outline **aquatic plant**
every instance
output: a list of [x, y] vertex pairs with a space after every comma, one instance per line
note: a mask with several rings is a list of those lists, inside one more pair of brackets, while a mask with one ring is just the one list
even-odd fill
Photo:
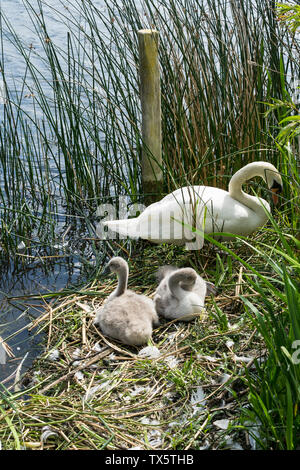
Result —
[[[288, 77], [294, 75], [297, 65], [293, 42], [289, 32], [277, 23], [273, 2], [248, 0], [241, 5], [233, 2], [211, 0], [204, 2], [145, 1], [138, 4], [132, 0], [104, 1], [105, 7], [100, 9], [93, 1], [64, 3], [59, 10], [39, 0], [35, 3], [24, 0], [26, 11], [37, 38], [37, 44], [25, 44], [1, 9], [1, 51], [0, 66], [5, 98], [0, 127], [0, 158], [1, 240], [2, 254], [11, 256], [20, 252], [16, 249], [23, 240], [30, 256], [39, 242], [45, 251], [53, 244], [53, 238], [60, 238], [66, 227], [58, 223], [59, 215], [69, 214], [75, 230], [78, 219], [93, 222], [96, 208], [101, 202], [117, 205], [119, 195], [128, 195], [128, 203], [143, 201], [141, 186], [140, 156], [142, 147], [139, 93], [137, 29], [154, 28], [159, 29], [162, 99], [162, 123], [165, 188], [166, 192], [188, 183], [206, 184], [226, 187], [232, 173], [249, 161], [262, 158], [271, 161], [286, 176], [290, 176], [273, 141], [274, 127], [282, 117], [276, 112], [263, 116], [271, 99], [285, 99], [290, 87]], [[23, 75], [19, 79], [21, 86], [14, 86], [5, 59], [5, 46], [8, 40], [15, 49], [16, 56], [23, 65]], [[62, 48], [48, 30], [47, 15], [52, 12], [66, 29], [66, 47]], [[93, 235], [93, 224], [89, 223], [85, 234]], [[284, 197], [292, 199], [288, 184]]]

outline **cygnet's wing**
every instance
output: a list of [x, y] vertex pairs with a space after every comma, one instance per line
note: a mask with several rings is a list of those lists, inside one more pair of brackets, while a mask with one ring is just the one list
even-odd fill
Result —
[[203, 299], [207, 296], [211, 295], [215, 295], [217, 291], [217, 289], [213, 283], [205, 281], [199, 274], [197, 278], [193, 291]]
[[157, 314], [166, 318], [174, 318], [171, 315], [174, 310], [175, 312], [178, 305], [178, 300], [173, 296], [169, 290], [162, 291], [162, 289], [160, 289], [156, 294], [154, 298], [155, 306]]
[[178, 304], [178, 300], [174, 297], [170, 290], [168, 285], [168, 281], [170, 274], [178, 269], [174, 266], [165, 266], [161, 268], [163, 277], [158, 286], [155, 292], [154, 301], [156, 311], [159, 315], [169, 319], [169, 312], [177, 308]]
[[97, 326], [98, 324], [99, 326], [99, 321], [103, 311], [103, 306], [99, 308], [98, 308], [96, 312], [96, 314], [94, 319], [93, 324]]
[[193, 292], [204, 301], [204, 299], [207, 293], [207, 284], [203, 278], [199, 275], [197, 275], [197, 278], [194, 286], [192, 290], [192, 292]]
[[140, 305], [140, 313], [141, 317], [146, 315], [147, 316], [148, 316], [152, 323], [155, 327], [159, 326], [159, 320], [155, 307], [153, 300], [144, 295], [140, 294], [133, 294], [135, 295], [135, 299]]

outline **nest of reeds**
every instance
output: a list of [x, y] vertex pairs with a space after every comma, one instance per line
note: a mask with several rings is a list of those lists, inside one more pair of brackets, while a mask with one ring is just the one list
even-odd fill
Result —
[[[153, 332], [152, 342], [145, 348], [125, 346], [110, 338], [103, 336], [93, 323], [96, 310], [115, 287], [116, 279], [95, 282], [82, 291], [45, 304], [45, 313], [35, 320], [31, 328], [38, 332], [46, 332], [46, 344], [44, 353], [35, 361], [33, 369], [22, 378], [28, 398], [13, 402], [16, 412], [8, 408], [5, 413], [14, 424], [20, 447], [46, 449], [162, 449], [247, 448], [246, 433], [234, 425], [238, 423], [240, 408], [246, 396], [247, 388], [242, 381], [245, 371], [251, 369], [255, 357], [260, 354], [258, 340], [241, 314], [242, 306], [239, 295], [243, 280], [243, 269], [238, 269], [235, 282], [227, 293], [207, 300], [207, 313], [190, 323], [162, 321], [160, 326]], [[152, 296], [155, 288], [151, 279], [155, 263], [149, 264], [149, 272], [143, 268], [144, 285], [139, 288], [139, 292]], [[130, 282], [141, 274], [137, 265]], [[254, 291], [244, 295], [256, 296]]]

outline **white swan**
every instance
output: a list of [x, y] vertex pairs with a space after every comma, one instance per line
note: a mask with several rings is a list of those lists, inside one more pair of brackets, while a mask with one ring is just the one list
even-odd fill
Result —
[[180, 319], [183, 321], [189, 321], [195, 318], [200, 313], [204, 311], [205, 296], [210, 292], [214, 292], [215, 288], [213, 284], [207, 282], [191, 268], [178, 268], [174, 266], [166, 266], [159, 269], [158, 276], [161, 280], [156, 290], [154, 297], [154, 302], [156, 311], [159, 315], [168, 319]]
[[282, 179], [276, 168], [268, 162], [252, 162], [243, 167], [234, 174], [229, 183], [229, 191], [207, 186], [190, 186], [181, 188], [169, 194], [159, 201], [150, 205], [137, 218], [119, 220], [105, 221], [103, 225], [123, 236], [147, 239], [157, 243], [174, 243], [180, 245], [186, 243], [186, 248], [194, 249], [202, 248], [204, 238], [198, 235], [194, 238], [195, 234], [186, 225], [194, 227], [207, 233], [224, 232], [240, 235], [248, 235], [265, 224], [268, 219], [264, 209], [270, 212], [270, 205], [263, 199], [245, 193], [242, 189], [243, 183], [256, 176], [262, 177], [271, 191], [274, 203], [277, 204], [277, 193], [282, 191]]
[[94, 324], [99, 326], [104, 334], [115, 338], [128, 345], [138, 345], [145, 344], [151, 338], [153, 325], [157, 326], [159, 322], [153, 301], [147, 297], [136, 293], [127, 289], [128, 273], [128, 264], [122, 257], [113, 257], [108, 264], [109, 269], [118, 275], [118, 285], [114, 292], [110, 295], [104, 304], [96, 313]]

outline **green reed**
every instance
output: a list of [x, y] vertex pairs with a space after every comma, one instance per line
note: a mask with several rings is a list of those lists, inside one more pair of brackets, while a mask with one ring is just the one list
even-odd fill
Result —
[[[249, 389], [248, 400], [250, 405], [241, 404], [240, 416], [235, 420], [237, 426], [247, 430], [256, 442], [257, 449], [294, 450], [299, 446], [300, 426], [299, 414], [300, 394], [300, 296], [299, 292], [300, 280], [300, 265], [298, 255], [300, 244], [298, 240], [279, 225], [273, 216], [268, 214], [270, 226], [264, 236], [251, 241], [236, 235], [236, 241], [247, 249], [247, 258], [240, 251], [235, 251], [214, 239], [209, 235], [205, 235], [205, 240], [211, 242], [243, 266], [248, 271], [244, 277], [245, 285], [259, 295], [253, 300], [240, 293], [246, 312], [257, 334], [263, 338], [266, 349], [259, 359], [254, 360], [254, 367], [246, 368], [243, 380]], [[224, 327], [223, 316], [219, 317], [220, 328]]]
[[[57, 200], [69, 207], [68, 211], [84, 210], [87, 216], [91, 216], [99, 203], [127, 193], [134, 202], [141, 198], [140, 154], [142, 146], [139, 92], [137, 30], [143, 28], [157, 28], [160, 33], [160, 51], [162, 102], [162, 125], [165, 184], [166, 192], [186, 183], [208, 184], [226, 188], [230, 174], [250, 160], [262, 159], [271, 161], [288, 177], [288, 170], [274, 142], [274, 129], [281, 117], [277, 111], [264, 116], [271, 98], [284, 99], [289, 89], [287, 74], [295, 74], [296, 63], [292, 47], [292, 39], [286, 28], [278, 24], [272, 2], [246, 0], [242, 3], [211, 0], [206, 2], [164, 1], [145, 0], [139, 7], [133, 0], [105, 1], [106, 10], [98, 9], [91, 0], [84, 2], [62, 2], [62, 9], [54, 12], [62, 23], [68, 26], [65, 47], [59, 47], [48, 31], [46, 5], [40, 0], [35, 7], [23, 0], [40, 47], [25, 44], [2, 12], [1, 16], [2, 34], [1, 76], [6, 84], [5, 41], [11, 41], [25, 69], [20, 88], [7, 89], [7, 98], [0, 126], [1, 183], [0, 196], [3, 225], [9, 226], [9, 212], [19, 211], [29, 219], [22, 232], [5, 230], [1, 242], [6, 251], [9, 237], [11, 247], [17, 245], [18, 236], [32, 237], [40, 232], [34, 218], [57, 212]], [[286, 184], [286, 196], [290, 201], [294, 198]]]

